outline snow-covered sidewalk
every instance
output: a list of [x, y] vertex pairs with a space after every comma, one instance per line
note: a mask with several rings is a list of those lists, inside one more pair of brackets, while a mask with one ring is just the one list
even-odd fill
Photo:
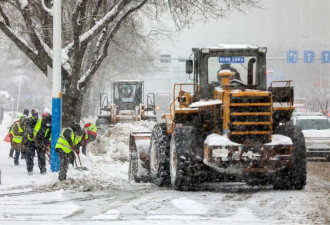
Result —
[[[34, 158], [34, 172], [32, 176], [27, 174], [26, 164], [24, 159], [20, 159], [20, 166], [14, 166], [13, 158], [9, 158], [10, 143], [2, 141], [8, 132], [8, 128], [12, 122], [11, 117], [6, 113], [0, 129], [0, 166], [1, 174], [0, 197], [0, 225], [4, 220], [7, 225], [11, 221], [21, 221], [16, 223], [20, 225], [22, 221], [38, 221], [42, 224], [69, 218], [73, 215], [78, 214], [82, 210], [80, 206], [74, 202], [76, 198], [81, 201], [88, 200], [93, 192], [93, 200], [99, 196], [106, 197], [110, 194], [105, 191], [111, 187], [119, 187], [123, 184], [129, 183], [127, 177], [128, 165], [128, 136], [131, 131], [149, 130], [154, 124], [143, 123], [133, 125], [131, 124], [119, 124], [112, 133], [107, 133], [103, 136], [99, 137], [95, 142], [88, 147], [88, 152], [87, 156], [80, 154], [82, 164], [88, 168], [88, 171], [80, 171], [75, 169], [69, 164], [68, 179], [63, 182], [58, 181], [58, 172], [51, 172], [49, 164], [47, 162], [47, 174], [41, 175], [37, 163], [37, 157]], [[100, 212], [94, 211], [97, 216]]]

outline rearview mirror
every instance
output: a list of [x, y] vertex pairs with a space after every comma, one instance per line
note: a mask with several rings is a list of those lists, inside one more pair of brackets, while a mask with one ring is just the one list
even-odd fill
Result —
[[186, 72], [187, 74], [191, 74], [193, 71], [193, 60], [186, 60]]

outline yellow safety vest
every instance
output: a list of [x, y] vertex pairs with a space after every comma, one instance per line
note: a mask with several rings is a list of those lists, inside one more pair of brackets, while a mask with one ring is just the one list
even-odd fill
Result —
[[38, 120], [34, 128], [33, 133], [33, 138], [35, 138], [41, 127], [42, 119], [38, 119]]
[[13, 142], [18, 144], [22, 143], [23, 136], [21, 135], [15, 135], [13, 131], [14, 126], [17, 125], [20, 133], [23, 133], [23, 129], [21, 127], [19, 121], [16, 125], [15, 123], [11, 129], [10, 134], [11, 132], [13, 136], [12, 140]]
[[87, 127], [87, 130], [93, 131], [93, 132], [97, 133], [97, 126], [96, 128], [95, 124], [91, 123], [89, 127]]
[[88, 138], [89, 137], [87, 131], [84, 136], [84, 140], [87, 140]]
[[59, 148], [63, 150], [65, 153], [69, 153], [73, 150], [72, 149], [68, 142], [65, 138], [63, 134], [66, 129], [70, 129], [71, 133], [71, 140], [73, 144], [73, 147], [78, 145], [81, 140], [81, 137], [76, 137], [74, 134], [74, 133], [71, 128], [66, 128], [64, 129], [63, 129], [60, 136], [57, 141], [55, 148]]
[[[38, 120], [34, 128], [33, 133], [33, 137], [32, 139], [28, 138], [31, 140], [33, 140], [37, 135], [37, 134], [39, 131], [41, 127], [42, 121], [42, 119], [38, 119]], [[46, 137], [50, 129], [48, 127], [45, 132], [44, 137]]]
[[84, 139], [87, 140], [89, 136], [88, 135], [89, 131], [88, 133], [89, 130], [91, 134], [95, 136], [97, 135], [97, 126], [96, 128], [95, 124], [91, 123], [86, 129], [87, 131], [85, 136]]

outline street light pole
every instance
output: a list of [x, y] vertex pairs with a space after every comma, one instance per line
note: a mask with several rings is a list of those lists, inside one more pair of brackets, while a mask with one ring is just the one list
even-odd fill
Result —
[[61, 129], [61, 99], [62, 95], [61, 90], [61, 48], [62, 50], [61, 43], [61, 0], [53, 0], [53, 6], [52, 10], [46, 7], [43, 0], [42, 0], [43, 8], [48, 12], [53, 14], [53, 76], [52, 85], [53, 83], [52, 92], [52, 122], [51, 145], [51, 172], [58, 172], [60, 169], [60, 164], [59, 157], [55, 150], [55, 146], [58, 139], [60, 135]]

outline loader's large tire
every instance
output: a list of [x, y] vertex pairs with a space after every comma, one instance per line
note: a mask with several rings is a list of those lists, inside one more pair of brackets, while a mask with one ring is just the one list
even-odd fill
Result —
[[205, 172], [205, 167], [203, 164], [203, 138], [196, 128], [189, 126], [175, 128], [174, 134], [172, 134], [170, 150], [170, 167], [171, 183], [173, 188], [181, 191], [196, 190], [200, 187], [200, 183], [204, 180]]
[[166, 132], [166, 123], [159, 123], [154, 126], [150, 142], [149, 155], [150, 153], [150, 173], [151, 181], [158, 186], [169, 186], [170, 184], [169, 158], [170, 139], [170, 135]]
[[302, 131], [299, 127], [292, 125], [283, 125], [276, 130], [275, 133], [287, 136], [291, 138], [294, 146], [293, 153], [293, 164], [275, 174], [273, 188], [277, 190], [301, 190], [305, 187], [306, 183], [306, 153], [305, 140]]

